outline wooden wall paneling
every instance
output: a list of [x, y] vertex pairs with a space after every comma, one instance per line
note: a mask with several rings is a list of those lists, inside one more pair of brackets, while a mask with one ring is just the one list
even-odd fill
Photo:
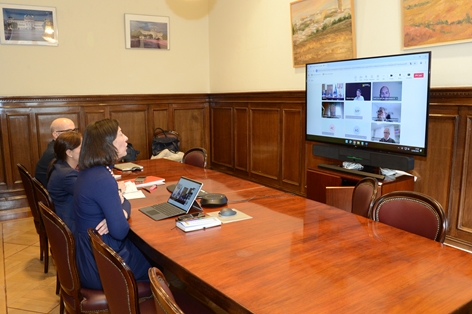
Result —
[[465, 115], [466, 119], [465, 124], [464, 155], [462, 162], [463, 166], [462, 171], [462, 179], [460, 182], [460, 189], [458, 192], [460, 196], [457, 203], [458, 210], [452, 215], [450, 222], [451, 224], [448, 238], [454, 238], [461, 242], [463, 241], [472, 242], [472, 195], [470, 192], [472, 188], [472, 163], [471, 159], [472, 137], [472, 108], [469, 107]]
[[2, 186], [12, 190], [23, 189], [20, 175], [17, 169], [17, 163], [24, 165], [31, 174], [34, 175], [35, 165], [38, 159], [38, 149], [37, 136], [35, 128], [34, 115], [28, 110], [15, 109], [7, 112], [5, 116], [7, 127], [7, 139], [5, 143], [8, 145], [8, 155], [5, 155], [5, 164], [2, 165], [2, 171], [6, 174], [5, 181], [1, 182]]
[[244, 177], [249, 177], [249, 163], [251, 152], [249, 145], [250, 142], [249, 137], [250, 132], [249, 129], [249, 110], [247, 106], [241, 106], [240, 104], [234, 106], [234, 125], [232, 129], [234, 129], [234, 145], [233, 149], [235, 173]]
[[202, 127], [206, 125], [208, 126], [210, 121], [209, 116], [209, 109], [207, 104], [203, 103], [194, 103], [190, 104], [175, 104], [172, 106], [173, 116], [173, 128], [181, 135], [181, 144], [180, 149], [184, 152], [194, 147], [202, 147], [206, 149], [208, 154], [211, 156], [210, 141], [210, 136], [207, 130], [209, 128]]
[[281, 135], [281, 121], [280, 106], [270, 105], [250, 105], [250, 176], [254, 179], [273, 186], [279, 186], [280, 170], [280, 161], [281, 147], [280, 143]]
[[302, 181], [302, 170], [303, 160], [304, 139], [303, 135], [305, 122], [303, 113], [301, 108], [284, 107], [282, 109], [282, 150], [281, 148], [282, 160], [281, 181], [282, 187], [292, 191], [300, 192]]
[[34, 109], [33, 113], [35, 118], [36, 126], [36, 132], [38, 140], [38, 155], [35, 162], [36, 163], [39, 159], [53, 138], [52, 137], [50, 126], [53, 121], [58, 118], [68, 118], [73, 121], [76, 127], [80, 128], [80, 112], [77, 108], [67, 107], [51, 107], [49, 108]]
[[211, 141], [211, 160], [213, 166], [222, 166], [228, 168], [226, 169], [232, 171], [234, 165], [233, 162], [233, 150], [234, 144], [233, 133], [233, 109], [231, 104], [224, 104], [222, 105], [215, 105], [211, 107], [211, 128], [212, 132]]
[[415, 190], [422, 193], [429, 195], [437, 200], [443, 206], [447, 216], [451, 205], [452, 196], [452, 187], [454, 176], [454, 166], [457, 162], [457, 157], [455, 151], [459, 128], [459, 118], [457, 112], [451, 112], [450, 110], [443, 113], [432, 113], [429, 118], [428, 137], [428, 148], [427, 157], [415, 157], [415, 169], [411, 172], [417, 176], [417, 180], [415, 184]]
[[140, 151], [137, 157], [138, 160], [143, 159], [149, 159], [151, 155], [151, 147], [149, 146], [148, 131], [148, 117], [147, 115], [148, 111], [146, 105], [121, 105], [119, 106], [111, 106], [109, 110], [110, 118], [118, 120], [123, 133], [128, 137], [128, 143], [132, 144], [134, 148]]
[[[7, 172], [5, 168], [6, 163], [7, 164], [11, 164], [10, 160], [11, 159], [4, 156], [9, 155], [9, 151], [8, 147], [9, 146], [4, 144], [9, 142], [7, 137], [6, 141], [3, 137], [3, 135], [8, 135], [8, 130], [5, 119], [4, 120], [4, 115], [0, 115], [0, 171], [0, 191], [2, 190], [6, 190], [8, 189], [7, 178]], [[4, 160], [7, 159], [8, 163]], [[12, 181], [11, 177], [9, 181]]]
[[81, 114], [83, 123], [79, 126], [80, 129], [82, 133], [84, 133], [86, 126], [91, 123], [97, 121], [104, 119], [109, 117], [108, 108], [108, 106], [102, 104], [102, 105], [97, 104], [94, 106], [89, 106], [91, 107], [86, 106], [81, 108]]

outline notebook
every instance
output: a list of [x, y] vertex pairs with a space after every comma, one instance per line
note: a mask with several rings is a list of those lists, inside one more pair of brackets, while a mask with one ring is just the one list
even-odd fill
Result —
[[128, 162], [124, 162], [126, 163], [119, 163], [114, 165], [114, 169], [115, 168], [122, 171], [134, 171], [143, 169], [143, 166], [134, 163]]
[[168, 202], [153, 205], [139, 209], [142, 212], [155, 220], [159, 220], [184, 214], [187, 214], [194, 204], [197, 208], [201, 209], [197, 202], [195, 201], [203, 185], [203, 183], [184, 177], [181, 177], [178, 182], [174, 190], [167, 201]]

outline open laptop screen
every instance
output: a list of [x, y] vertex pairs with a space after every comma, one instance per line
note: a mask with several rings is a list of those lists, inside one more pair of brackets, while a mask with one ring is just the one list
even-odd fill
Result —
[[168, 203], [172, 204], [186, 211], [191, 207], [194, 201], [202, 186], [202, 183], [183, 177], [181, 177], [170, 197], [168, 200]]

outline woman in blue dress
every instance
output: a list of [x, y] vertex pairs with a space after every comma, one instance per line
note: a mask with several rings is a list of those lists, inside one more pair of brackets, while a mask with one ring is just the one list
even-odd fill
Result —
[[102, 289], [98, 272], [91, 248], [90, 240], [87, 232], [88, 228], [93, 228], [104, 219], [106, 219], [108, 230], [107, 234], [102, 235], [103, 241], [120, 255], [133, 272], [136, 281], [149, 281], [147, 272], [150, 266], [149, 262], [139, 250], [127, 237], [129, 230], [129, 224], [127, 220], [131, 213], [131, 207], [129, 201], [124, 198], [122, 192], [123, 185], [117, 183], [111, 170], [115, 162], [126, 155], [127, 142], [128, 138], [122, 133], [118, 121], [111, 119], [104, 119], [88, 125], [85, 131], [78, 165], [80, 170], [76, 183], [74, 194], [75, 220], [76, 226], [75, 238], [76, 242], [77, 264], [82, 286], [91, 289]]

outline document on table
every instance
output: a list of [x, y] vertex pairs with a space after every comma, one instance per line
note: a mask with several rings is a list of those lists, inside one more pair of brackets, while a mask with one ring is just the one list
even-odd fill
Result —
[[132, 199], [145, 198], [145, 197], [144, 193], [140, 190], [138, 190], [134, 182], [128, 181], [129, 182], [125, 182], [126, 189], [123, 195], [126, 199], [130, 200]]

